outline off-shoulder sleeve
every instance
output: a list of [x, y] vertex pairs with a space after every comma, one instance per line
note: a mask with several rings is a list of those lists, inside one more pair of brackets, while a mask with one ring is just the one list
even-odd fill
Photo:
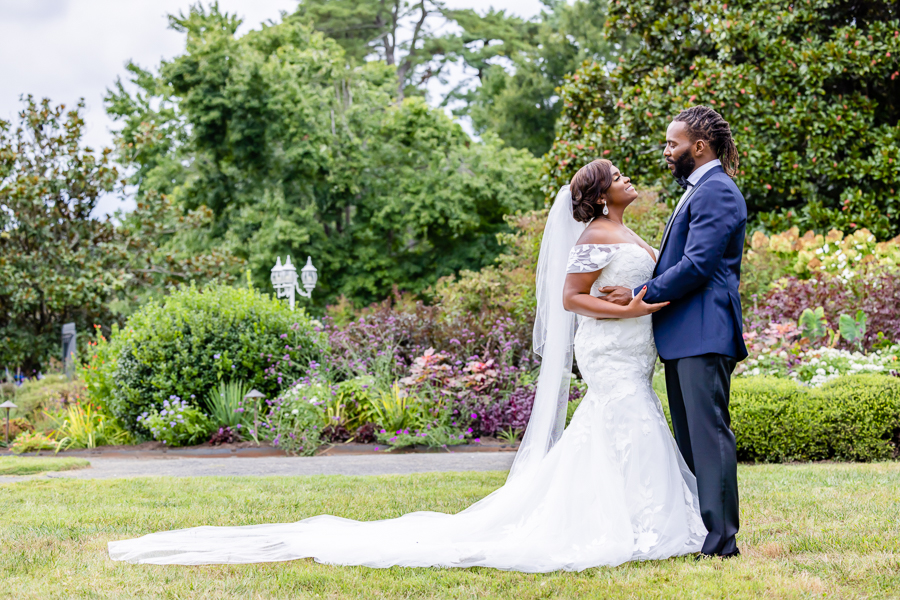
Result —
[[570, 252], [566, 272], [569, 273], [586, 273], [600, 270], [610, 263], [617, 247], [613, 245], [597, 244], [584, 244], [574, 246]]

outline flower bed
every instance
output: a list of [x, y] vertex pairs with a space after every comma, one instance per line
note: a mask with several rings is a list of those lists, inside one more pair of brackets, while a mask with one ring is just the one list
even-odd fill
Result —
[[781, 349], [766, 349], [739, 364], [735, 371], [736, 376], [762, 376], [788, 378], [813, 387], [818, 387], [832, 380], [845, 375], [864, 373], [879, 373], [895, 375], [900, 371], [900, 345], [895, 345], [885, 350], [866, 354], [833, 348], [823, 347], [793, 352]]

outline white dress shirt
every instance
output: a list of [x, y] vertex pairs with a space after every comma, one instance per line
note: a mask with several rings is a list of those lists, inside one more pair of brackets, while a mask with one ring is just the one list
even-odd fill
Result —
[[[675, 208], [671, 217], [668, 222], [667, 229], [671, 224], [679, 213], [693, 186], [696, 186], [702, 177], [710, 170], [716, 166], [721, 166], [721, 160], [715, 159], [695, 169], [686, 179], [692, 184], [686, 189]], [[634, 290], [632, 290], [632, 295], [634, 298]], [[667, 236], [664, 233], [663, 240]]]
[[691, 190], [692, 187], [697, 185], [701, 178], [710, 170], [716, 166], [722, 165], [719, 159], [715, 159], [695, 169], [687, 178], [687, 179], [692, 185], [685, 190], [676, 207], [673, 213], [672, 220], [677, 216]]

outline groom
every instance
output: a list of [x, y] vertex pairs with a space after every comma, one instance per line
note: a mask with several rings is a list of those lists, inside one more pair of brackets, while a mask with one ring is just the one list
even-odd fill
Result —
[[[645, 303], [672, 302], [668, 308], [653, 314], [653, 327], [659, 356], [664, 363], [668, 398], [676, 442], [689, 468], [696, 475], [702, 519], [709, 533], [702, 548], [701, 555], [731, 557], [739, 554], [735, 538], [739, 525], [735, 438], [730, 428], [729, 401], [731, 375], [737, 363], [748, 355], [742, 337], [742, 315], [738, 288], [747, 214], [744, 198], [732, 180], [738, 167], [738, 153], [728, 124], [713, 108], [697, 106], [682, 111], [667, 128], [664, 156], [671, 172], [685, 190], [664, 231], [653, 279], [648, 282]], [[633, 290], [614, 286], [601, 289], [609, 293], [604, 299], [620, 304], [629, 303], [641, 286]]]

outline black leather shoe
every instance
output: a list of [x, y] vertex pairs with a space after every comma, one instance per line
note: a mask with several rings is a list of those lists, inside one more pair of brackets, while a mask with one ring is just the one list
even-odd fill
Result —
[[718, 555], [706, 554], [701, 552], [695, 556], [695, 561], [698, 562], [715, 559], [720, 559], [724, 560], [736, 557], [740, 555], [739, 549], [736, 549], [733, 553], [722, 555]]

